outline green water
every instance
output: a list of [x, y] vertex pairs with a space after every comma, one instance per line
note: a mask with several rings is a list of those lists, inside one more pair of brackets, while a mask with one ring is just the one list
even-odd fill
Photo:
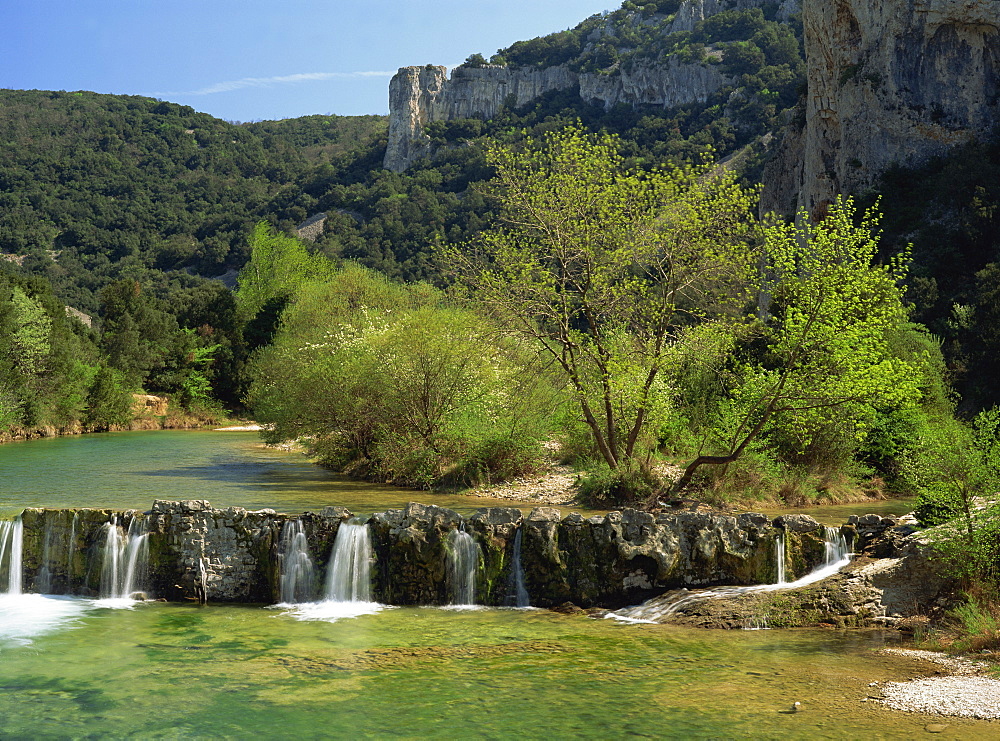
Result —
[[[276, 609], [146, 604], [131, 610], [91, 609], [58, 632], [33, 638], [31, 645], [0, 645], [0, 736], [9, 737], [276, 738], [514, 738], [906, 738], [923, 733], [928, 717], [895, 713], [859, 700], [869, 694], [868, 682], [914, 677], [916, 664], [873, 652], [893, 635], [812, 631], [698, 632], [665, 626], [629, 625], [541, 611], [456, 611], [402, 608], [335, 622], [302, 622]], [[946, 738], [996, 738], [1000, 725], [950, 719]], [[798, 714], [781, 713], [795, 700], [803, 705]]]
[[[868, 684], [924, 676], [927, 666], [877, 652], [878, 647], [901, 640], [899, 634], [837, 631], [699, 631], [659, 625], [631, 625], [540, 611], [462, 611], [397, 607], [346, 619], [321, 619], [324, 610], [300, 608], [297, 615], [280, 609], [148, 603], [114, 610], [86, 600], [0, 595], [0, 738], [519, 738], [717, 738], [906, 739], [924, 735], [927, 723], [946, 722], [943, 738], [1000, 738], [1000, 724], [892, 712], [862, 699], [875, 692]], [[309, 464], [299, 455], [262, 448], [252, 432], [153, 432], [54, 439], [0, 446], [0, 510], [16, 511], [26, 506], [148, 508], [153, 499], [208, 499], [218, 506], [270, 507], [294, 513], [339, 504], [361, 513], [400, 506], [415, 498], [465, 511], [505, 502], [433, 495], [351, 482]], [[784, 713], [794, 700], [802, 703], [801, 713]]]
[[98, 434], [46, 439], [0, 445], [0, 515], [15, 514], [25, 507], [88, 507], [149, 510], [154, 499], [207, 499], [216, 507], [240, 506], [249, 509], [269, 508], [290, 513], [314, 511], [328, 505], [344, 505], [357, 515], [401, 507], [414, 500], [452, 508], [466, 515], [483, 506], [513, 506], [510, 501], [463, 496], [434, 494], [354, 481], [311, 464], [301, 454], [264, 447], [255, 432], [185, 431], [159, 431]]

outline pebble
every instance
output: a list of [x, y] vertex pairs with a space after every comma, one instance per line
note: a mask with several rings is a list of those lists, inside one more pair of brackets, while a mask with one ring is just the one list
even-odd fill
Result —
[[559, 505], [572, 505], [575, 501], [578, 475], [567, 466], [553, 466], [539, 476], [518, 478], [504, 484], [481, 487], [471, 490], [465, 493], [474, 496], [481, 496], [540, 504]]
[[[882, 696], [876, 700], [893, 709], [955, 717], [963, 717], [981, 719], [1000, 719], [1000, 680], [978, 675], [988, 665], [934, 652], [900, 649], [884, 649], [888, 653], [926, 660], [945, 667], [951, 672], [951, 676], [932, 677], [903, 682], [887, 682], [881, 685]], [[933, 733], [943, 732], [948, 726], [941, 724], [929, 724], [924, 730]]]

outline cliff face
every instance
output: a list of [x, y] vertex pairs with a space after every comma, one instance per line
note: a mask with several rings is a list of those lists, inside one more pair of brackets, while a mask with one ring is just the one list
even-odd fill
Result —
[[389, 83], [390, 121], [389, 138], [384, 164], [385, 168], [398, 172], [405, 171], [417, 158], [431, 154], [431, 143], [423, 129], [428, 123], [466, 118], [488, 119], [497, 114], [503, 106], [519, 107], [549, 92], [578, 86], [583, 100], [607, 109], [619, 104], [669, 107], [692, 102], [702, 102], [728, 80], [713, 67], [696, 64], [683, 64], [672, 58], [667, 64], [656, 66], [637, 65], [631, 71], [608, 74], [575, 73], [564, 66], [541, 68], [512, 68], [497, 66], [477, 68], [457, 67], [448, 79], [444, 66], [402, 67]]
[[989, 131], [1000, 111], [1000, 0], [802, 0], [808, 80], [804, 130], [790, 132], [778, 154], [765, 173], [764, 208], [786, 212], [799, 207], [820, 218], [837, 193], [858, 193], [871, 185], [892, 164], [914, 165]]
[[701, 65], [683, 64], [671, 59], [669, 64], [655, 67], [638, 66], [631, 71], [608, 75], [578, 74], [562, 66], [537, 69], [490, 66], [479, 68], [456, 67], [449, 79], [442, 66], [402, 67], [390, 82], [390, 128], [384, 167], [397, 172], [405, 171], [416, 159], [431, 154], [431, 143], [423, 129], [428, 123], [466, 118], [489, 119], [506, 106], [519, 107], [551, 91], [579, 86], [581, 98], [593, 104], [610, 108], [617, 104], [671, 106], [703, 100], [725, 83], [726, 78], [713, 68]]

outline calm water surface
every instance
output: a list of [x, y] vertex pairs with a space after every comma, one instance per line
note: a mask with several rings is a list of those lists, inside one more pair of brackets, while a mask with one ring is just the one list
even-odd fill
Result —
[[97, 434], [27, 441], [0, 445], [0, 514], [15, 514], [25, 507], [103, 507], [119, 509], [149, 509], [154, 499], [207, 499], [216, 507], [240, 506], [249, 509], [269, 508], [288, 513], [315, 511], [327, 505], [342, 505], [359, 515], [404, 506], [412, 500], [449, 507], [466, 514], [487, 506], [513, 506], [510, 501], [454, 495], [443, 495], [354, 481], [309, 463], [302, 454], [264, 447], [255, 432], [209, 431], [156, 431]]

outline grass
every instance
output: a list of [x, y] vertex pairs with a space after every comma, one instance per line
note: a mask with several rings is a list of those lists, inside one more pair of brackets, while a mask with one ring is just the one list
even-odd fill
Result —
[[924, 633], [915, 635], [915, 642], [923, 648], [944, 651], [955, 654], [983, 654], [1000, 653], [1000, 602], [996, 595], [987, 595], [981, 592], [965, 593], [963, 602], [947, 612], [944, 618], [933, 628]]

